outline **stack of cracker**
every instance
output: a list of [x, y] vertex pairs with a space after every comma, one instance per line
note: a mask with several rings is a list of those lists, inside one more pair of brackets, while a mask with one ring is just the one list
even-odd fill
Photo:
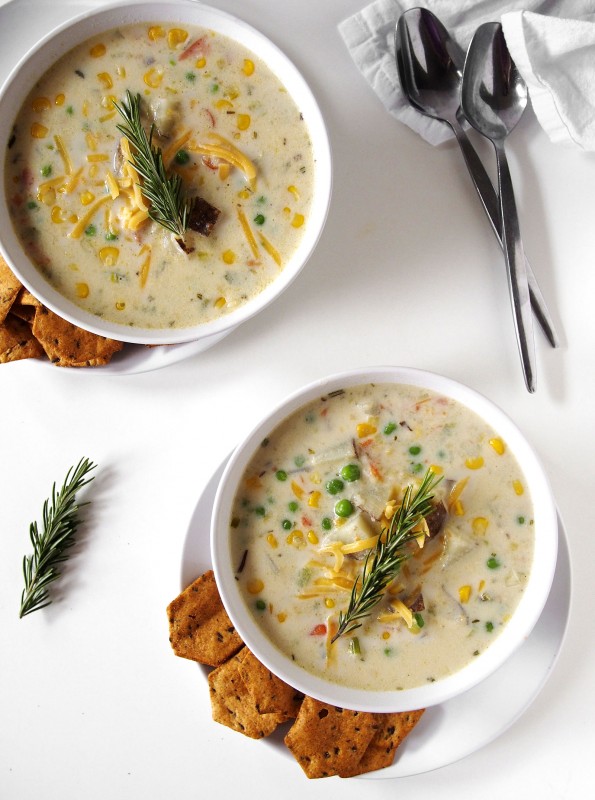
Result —
[[301, 694], [270, 672], [245, 646], [228, 616], [221, 600], [212, 571], [208, 571], [183, 591], [167, 608], [171, 644], [175, 654], [213, 668], [208, 677], [213, 719], [252, 738], [259, 739], [270, 735], [280, 724], [294, 720], [283, 740], [309, 778], [336, 776], [346, 778], [391, 766], [397, 748], [420, 719], [423, 710], [384, 714], [353, 711], [332, 706]]
[[88, 332], [66, 321], [41, 304], [20, 282], [0, 255], [0, 364], [23, 359], [47, 357], [50, 361], [58, 366], [81, 367], [106, 365], [114, 354], [123, 348], [123, 343]]

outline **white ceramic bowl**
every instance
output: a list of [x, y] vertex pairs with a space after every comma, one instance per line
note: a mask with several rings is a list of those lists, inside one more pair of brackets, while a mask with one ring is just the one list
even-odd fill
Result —
[[[64, 318], [93, 332], [123, 341], [144, 344], [170, 344], [199, 340], [209, 347], [239, 325], [267, 307], [293, 282], [311, 255], [323, 230], [331, 195], [331, 159], [328, 138], [324, 122], [315, 98], [302, 76], [286, 56], [266, 37], [244, 22], [220, 10], [189, 0], [145, 0], [117, 3], [84, 13], [50, 32], [26, 54], [12, 72], [0, 91], [0, 244], [0, 250], [8, 263], [24, 285], [48, 307]], [[83, 310], [53, 289], [25, 254], [11, 224], [4, 187], [4, 156], [14, 120], [24, 99], [40, 76], [67, 51], [102, 31], [137, 22], [159, 22], [194, 25], [210, 29], [239, 42], [257, 55], [283, 83], [303, 114], [311, 134], [316, 168], [314, 196], [304, 235], [297, 249], [273, 282], [254, 298], [219, 319], [189, 328], [167, 329], [140, 329], [108, 322]]]
[[[267, 414], [238, 447], [229, 460], [218, 488], [212, 516], [211, 547], [214, 572], [225, 607], [244, 642], [272, 672], [303, 693], [337, 706], [355, 710], [382, 712], [411, 710], [436, 705], [464, 692], [492, 674], [529, 636], [545, 605], [553, 579], [557, 554], [558, 529], [556, 509], [546, 476], [533, 450], [513, 422], [489, 400], [467, 387], [445, 377], [419, 370], [396, 367], [380, 367], [356, 370], [322, 379], [301, 389]], [[263, 632], [245, 603], [235, 578], [236, 564], [232, 562], [230, 543], [230, 521], [234, 498], [246, 467], [264, 439], [288, 416], [311, 401], [334, 390], [365, 383], [392, 383], [419, 386], [452, 398], [475, 412], [503, 438], [519, 464], [533, 502], [535, 538], [534, 557], [529, 579], [520, 601], [510, 620], [492, 644], [469, 664], [454, 674], [416, 688], [394, 691], [374, 691], [353, 689], [330, 682], [310, 674], [277, 649]]]

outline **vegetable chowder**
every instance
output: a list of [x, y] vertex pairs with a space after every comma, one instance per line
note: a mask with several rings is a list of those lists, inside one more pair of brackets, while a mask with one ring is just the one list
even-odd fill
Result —
[[[490, 645], [511, 616], [525, 588], [533, 557], [534, 532], [531, 501], [518, 465], [505, 442], [474, 412], [451, 398], [418, 387], [386, 383], [361, 385], [330, 393], [296, 411], [266, 438], [246, 469], [234, 501], [231, 522], [231, 553], [242, 597], [271, 641], [302, 668], [327, 680], [359, 689], [387, 691], [411, 688], [442, 678], [462, 668]], [[409, 485], [416, 490], [428, 473], [440, 479], [433, 491], [432, 510], [416, 527], [403, 564], [361, 626], [331, 641], [338, 630], [339, 614], [346, 611], [354, 584], [363, 573], [365, 558], [385, 535]]]
[[[40, 79], [18, 113], [6, 155], [6, 187], [13, 224], [27, 254], [56, 290], [84, 309], [111, 322], [146, 328], [187, 327], [219, 318], [261, 292], [279, 273], [299, 244], [307, 221], [313, 193], [314, 161], [307, 123], [280, 81], [258, 57], [230, 38], [206, 29], [138, 23], [103, 33], [68, 52]], [[148, 136], [153, 126], [152, 147], [161, 149], [166, 175], [180, 175], [183, 197], [199, 196], [220, 213], [207, 236], [187, 229], [183, 242], [151, 219], [151, 202], [141, 191], [145, 181], [134, 167], [135, 149], [117, 127], [124, 122], [114, 103], [120, 106], [127, 94], [140, 95], [142, 126]]]

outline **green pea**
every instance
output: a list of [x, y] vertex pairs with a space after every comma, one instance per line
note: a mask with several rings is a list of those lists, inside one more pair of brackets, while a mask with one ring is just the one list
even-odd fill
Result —
[[301, 467], [304, 465], [305, 461], [305, 457], [303, 455], [299, 455], [294, 458], [294, 462], [297, 467]]
[[190, 155], [186, 150], [182, 149], [176, 153], [175, 158], [176, 163], [182, 165], [186, 165], [190, 160]]
[[412, 472], [415, 474], [419, 474], [423, 469], [423, 465], [420, 463], [416, 463], [412, 465]]
[[327, 531], [332, 529], [332, 521], [329, 517], [324, 517], [321, 522], [321, 525], [323, 529]]
[[287, 472], [283, 470], [279, 470], [276, 472], [276, 476], [277, 480], [282, 481], [282, 482], [287, 480]]
[[260, 611], [264, 611], [266, 608], [266, 604], [264, 600], [260, 599], [258, 599], [255, 603], [256, 609]]
[[34, 201], [32, 200], [27, 202], [27, 207], [29, 210], [33, 210], [38, 208], [38, 204]]
[[219, 85], [215, 83], [211, 85], [211, 93], [215, 94], [216, 93], [219, 91]]
[[260, 226], [264, 224], [265, 220], [265, 216], [263, 214], [259, 214], [255, 217], [254, 218], [254, 222], [258, 225]]
[[335, 495], [342, 491], [344, 484], [341, 480], [337, 478], [338, 479], [333, 479], [328, 481], [325, 485], [327, 492], [332, 495]]
[[118, 239], [118, 237], [115, 233], [109, 232], [105, 235], [105, 239], [108, 241], [114, 241]]
[[389, 657], [391, 656], [393, 652], [392, 648], [388, 647], [383, 650], [385, 656]]
[[85, 229], [85, 235], [90, 237], [96, 235], [96, 226], [92, 224]]
[[196, 74], [190, 71], [185, 74], [186, 81], [187, 80], [192, 83], [193, 82], [194, 82], [196, 78]]
[[500, 563], [498, 559], [493, 555], [488, 559], [486, 563], [488, 568], [491, 569], [496, 569], [500, 567]]
[[282, 526], [284, 530], [291, 530], [292, 526], [293, 526], [292, 522], [288, 519], [284, 519], [282, 522]]
[[66, 109], [66, 113], [69, 115], [73, 115], [74, 111], [73, 107], [70, 104]]
[[494, 628], [493, 622], [489, 621], [485, 623], [485, 628], [487, 632], [492, 632]]
[[356, 464], [348, 464], [343, 467], [341, 471], [341, 476], [344, 480], [348, 482], [352, 482], [358, 480], [361, 474], [359, 466]]
[[385, 435], [389, 435], [395, 431], [397, 426], [395, 422], [390, 422], [385, 425], [383, 432]]
[[335, 509], [335, 513], [340, 517], [347, 517], [352, 514], [354, 509], [352, 503], [348, 499], [344, 498], [336, 502]]
[[262, 506], [257, 506], [254, 510], [256, 515], [261, 516], [265, 516], [265, 508]]
[[48, 164], [49, 165], [44, 165], [41, 169], [41, 175], [44, 177], [48, 178], [52, 173], [52, 166]]
[[299, 509], [299, 504], [295, 501], [291, 501], [288, 505], [288, 509], [293, 512], [295, 512]]
[[409, 448], [409, 453], [412, 455], [418, 455], [421, 451], [422, 447], [418, 445], [414, 445]]
[[518, 524], [522, 524], [521, 525], [525, 523], [525, 517], [523, 516], [518, 516], [517, 519]]

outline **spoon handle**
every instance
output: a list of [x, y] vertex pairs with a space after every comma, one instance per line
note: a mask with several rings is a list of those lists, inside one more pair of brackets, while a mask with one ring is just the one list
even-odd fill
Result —
[[[500, 215], [499, 200], [492, 183], [476, 151], [459, 121], [451, 121], [451, 126], [455, 134], [468, 170], [499, 243], [503, 248], [501, 219]], [[555, 348], [559, 346], [559, 339], [552, 319], [532, 269], [527, 259], [525, 259], [526, 270], [532, 308], [550, 344]]]
[[526, 385], [529, 392], [535, 392], [535, 353], [530, 299], [525, 260], [512, 181], [503, 142], [499, 140], [493, 140], [496, 153], [502, 229], [502, 237], [517, 338]]

